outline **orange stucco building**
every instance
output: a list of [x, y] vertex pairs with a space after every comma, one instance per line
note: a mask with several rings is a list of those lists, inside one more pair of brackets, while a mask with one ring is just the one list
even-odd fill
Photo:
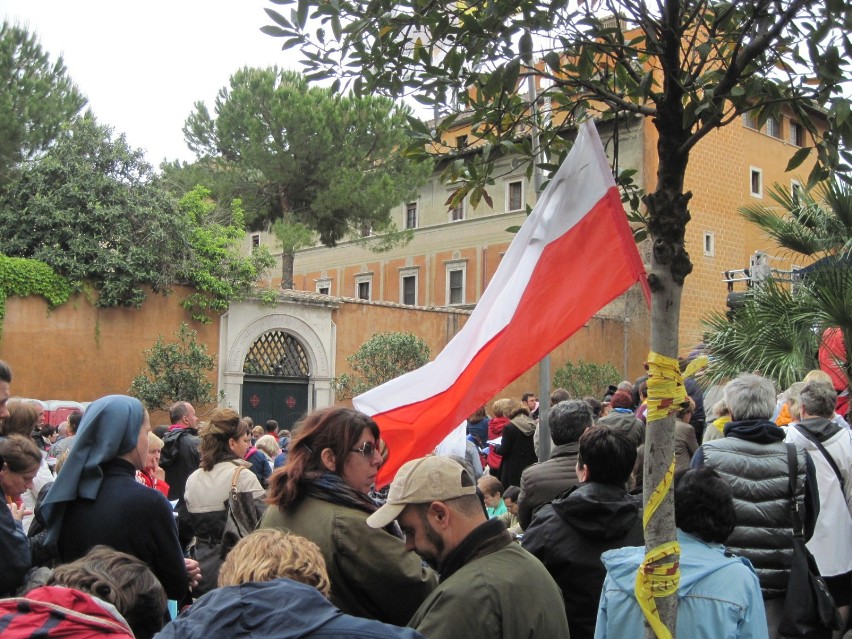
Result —
[[[513, 236], [506, 228], [524, 223], [526, 205], [535, 205], [535, 191], [525, 175], [525, 166], [508, 155], [498, 161], [496, 184], [491, 189], [492, 207], [483, 201], [474, 209], [468, 201], [451, 210], [445, 203], [455, 187], [441, 183], [437, 171], [412, 200], [401, 204], [393, 211], [397, 225], [413, 230], [412, 242], [383, 253], [371, 253], [361, 240], [340, 243], [335, 249], [317, 246], [298, 251], [295, 262], [294, 287], [299, 290], [418, 306], [471, 308], [481, 296]], [[790, 188], [804, 183], [813, 163], [806, 162], [793, 173], [785, 172], [788, 161], [797, 150], [808, 143], [804, 128], [788, 116], [768, 122], [758, 130], [752, 120], [745, 117], [711, 133], [693, 149], [686, 177], [686, 189], [692, 192], [686, 242], [694, 268], [684, 287], [679, 340], [684, 352], [702, 340], [702, 320], [710, 311], [724, 312], [727, 290], [722, 277], [726, 270], [747, 268], [754, 251], [765, 251], [773, 268], [790, 269], [789, 257], [778, 252], [770, 239], [743, 219], [738, 209], [753, 203], [772, 204], [767, 192], [775, 182]], [[637, 184], [648, 192], [654, 188], [657, 168], [657, 133], [648, 117], [623, 121], [618, 130], [619, 168], [635, 168]], [[603, 122], [598, 130], [612, 162], [613, 134], [611, 125]], [[267, 244], [275, 252], [274, 240], [260, 232], [253, 236], [253, 242]], [[625, 376], [631, 378], [641, 374], [641, 367], [623, 370]], [[462, 126], [454, 132], [464, 136], [470, 131]], [[273, 277], [270, 286], [278, 286], [281, 279]], [[602, 274], [586, 273], [586, 277], [598, 277]], [[613, 361], [617, 368], [623, 369], [622, 362]], [[570, 281], [561, 284], [570, 290]]]

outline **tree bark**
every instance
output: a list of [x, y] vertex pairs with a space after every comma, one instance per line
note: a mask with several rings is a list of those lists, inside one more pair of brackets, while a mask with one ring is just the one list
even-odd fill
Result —
[[281, 288], [285, 290], [293, 290], [293, 279], [295, 252], [292, 251], [285, 250], [282, 251], [282, 273]]
[[[658, 151], [660, 159], [657, 190], [644, 198], [649, 215], [649, 232], [652, 240], [650, 284], [651, 292], [651, 324], [650, 347], [652, 352], [673, 359], [677, 359], [680, 308], [684, 279], [693, 269], [684, 245], [685, 230], [689, 217], [687, 206], [691, 193], [681, 193], [688, 157], [680, 143], [684, 132], [679, 124], [683, 120], [673, 119], [680, 110], [679, 105], [673, 105], [672, 113], [663, 113], [656, 123], [659, 131]], [[646, 508], [654, 490], [664, 479], [674, 458], [674, 444], [675, 418], [672, 414], [662, 419], [649, 420], [647, 425], [643, 474], [643, 502]], [[646, 551], [676, 540], [674, 513], [673, 489], [670, 489], [645, 528]], [[661, 619], [674, 637], [677, 617], [677, 594], [655, 599]], [[646, 623], [646, 637], [653, 639], [656, 635]], [[656, 398], [649, 383], [649, 402]]]

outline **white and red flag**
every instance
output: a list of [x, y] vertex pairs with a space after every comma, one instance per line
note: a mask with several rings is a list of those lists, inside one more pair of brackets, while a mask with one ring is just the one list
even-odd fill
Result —
[[515, 237], [467, 323], [431, 363], [353, 398], [354, 407], [376, 419], [391, 455], [378, 476], [378, 486], [388, 484], [403, 463], [429, 453], [469, 415], [567, 339], [599, 310], [640, 280], [649, 296], [645, 271], [594, 123], [581, 124], [575, 144]]

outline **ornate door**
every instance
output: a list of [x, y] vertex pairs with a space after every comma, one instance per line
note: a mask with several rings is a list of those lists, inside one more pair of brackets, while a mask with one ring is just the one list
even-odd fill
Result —
[[308, 397], [310, 373], [306, 354], [302, 346], [294, 336], [283, 331], [271, 331], [260, 336], [250, 348], [243, 366], [244, 375], [241, 414], [252, 418], [255, 424], [263, 424], [269, 419], [275, 419], [282, 429], [289, 429], [308, 412]]

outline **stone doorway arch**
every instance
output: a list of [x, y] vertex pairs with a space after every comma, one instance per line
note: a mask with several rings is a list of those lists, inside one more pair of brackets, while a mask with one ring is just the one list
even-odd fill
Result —
[[226, 404], [262, 423], [269, 418], [277, 419], [282, 428], [290, 421], [306, 413], [333, 404], [333, 356], [335, 328], [330, 316], [335, 305], [324, 300], [298, 299], [283, 300], [273, 310], [254, 301], [233, 303], [221, 319], [221, 331], [220, 386]]

